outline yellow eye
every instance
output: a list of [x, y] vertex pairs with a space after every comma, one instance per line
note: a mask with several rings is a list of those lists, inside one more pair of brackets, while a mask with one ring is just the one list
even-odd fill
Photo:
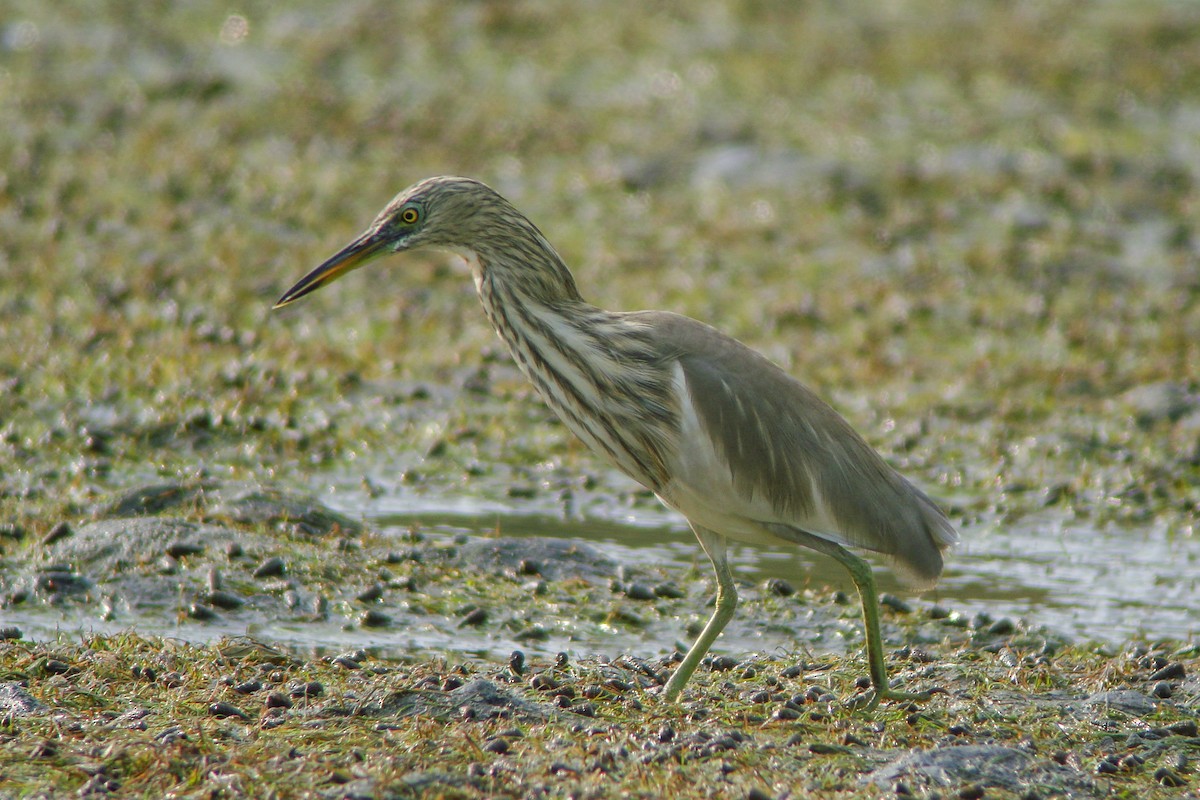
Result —
[[400, 214], [400, 219], [403, 223], [411, 225], [417, 222], [419, 218], [419, 212], [414, 207], [409, 207], [402, 210]]

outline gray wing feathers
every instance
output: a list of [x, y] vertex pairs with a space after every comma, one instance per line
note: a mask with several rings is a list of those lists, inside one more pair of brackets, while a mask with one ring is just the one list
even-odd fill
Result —
[[824, 401], [762, 356], [712, 328], [685, 317], [659, 312], [637, 314], [656, 329], [682, 367], [701, 423], [728, 464], [737, 491], [748, 499], [764, 497], [779, 518], [770, 522], [804, 528], [803, 521], [822, 516], [834, 521], [837, 531], [806, 531], [813, 534], [836, 533], [852, 544], [890, 555], [915, 585], [930, 585], [942, 571], [942, 551], [958, 540], [952, 525], [931, 499], [894, 470]]

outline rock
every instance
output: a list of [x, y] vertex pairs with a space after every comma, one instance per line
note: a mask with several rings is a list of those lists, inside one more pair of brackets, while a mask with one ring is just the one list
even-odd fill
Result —
[[453, 717], [486, 720], [502, 718], [520, 718], [533, 721], [543, 721], [562, 715], [559, 710], [548, 704], [531, 702], [501, 688], [488, 680], [477, 679], [449, 692], [425, 690], [406, 690], [394, 692], [381, 700], [375, 707], [365, 706], [362, 713], [374, 716], [390, 715], [399, 716], [425, 715], [442, 719]]
[[0, 686], [0, 716], [9, 716], [16, 717], [38, 715], [49, 712], [49, 708], [33, 696], [16, 682], [2, 682]]
[[574, 540], [540, 537], [471, 539], [461, 547], [458, 554], [460, 560], [473, 566], [518, 574], [522, 561], [537, 561], [541, 566], [541, 573], [547, 580], [559, 580], [576, 577], [599, 581], [616, 573], [617, 564], [591, 546]]
[[89, 523], [78, 528], [73, 536], [58, 540], [45, 551], [45, 558], [74, 565], [77, 569], [85, 566], [100, 579], [121, 574], [138, 565], [153, 563], [165, 553], [164, 543], [193, 542], [218, 543], [231, 542], [241, 535], [236, 531], [174, 518], [128, 517]]
[[1157, 707], [1157, 702], [1151, 697], [1135, 690], [1114, 690], [1096, 693], [1090, 696], [1083, 702], [1085, 706], [1102, 706], [1135, 716], [1146, 716], [1154, 713]]
[[860, 778], [860, 784], [872, 783], [883, 788], [890, 788], [901, 781], [911, 788], [918, 786], [925, 788], [971, 785], [1017, 793], [1035, 787], [1042, 791], [1053, 786], [1055, 793], [1064, 793], [1071, 796], [1095, 793], [1095, 787], [1091, 780], [1073, 768], [1040, 758], [1025, 750], [997, 745], [968, 745], [948, 747], [908, 754]]

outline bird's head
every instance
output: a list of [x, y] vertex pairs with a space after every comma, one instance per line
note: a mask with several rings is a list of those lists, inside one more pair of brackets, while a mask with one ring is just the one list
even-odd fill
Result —
[[274, 308], [285, 306], [381, 256], [424, 247], [443, 249], [466, 255], [488, 240], [489, 231], [511, 227], [513, 216], [522, 221], [523, 217], [497, 193], [481, 182], [460, 177], [436, 177], [417, 183], [396, 196], [361, 235], [301, 279], [278, 300]]

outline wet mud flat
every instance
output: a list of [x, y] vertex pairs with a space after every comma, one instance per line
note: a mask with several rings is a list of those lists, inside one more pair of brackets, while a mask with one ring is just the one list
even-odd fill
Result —
[[159, 484], [103, 500], [87, 518], [65, 520], [40, 539], [8, 549], [0, 576], [4, 613], [0, 660], [0, 790], [11, 795], [410, 797], [663, 796], [665, 792], [750, 797], [846, 796], [993, 797], [1177, 797], [1195, 788], [1200, 750], [1200, 649], [1169, 642], [1078, 646], [1017, 620], [965, 616], [924, 601], [886, 597], [884, 628], [892, 677], [908, 687], [940, 689], [928, 703], [861, 708], [867, 690], [856, 602], [836, 592], [799, 591], [776, 580], [745, 588], [732, 637], [723, 640], [677, 705], [663, 705], [657, 694], [684, 646], [708, 613], [709, 576], [701, 570], [665, 572], [615, 563], [585, 544], [552, 539], [386, 536], [301, 496], [258, 486], [204, 482]]

